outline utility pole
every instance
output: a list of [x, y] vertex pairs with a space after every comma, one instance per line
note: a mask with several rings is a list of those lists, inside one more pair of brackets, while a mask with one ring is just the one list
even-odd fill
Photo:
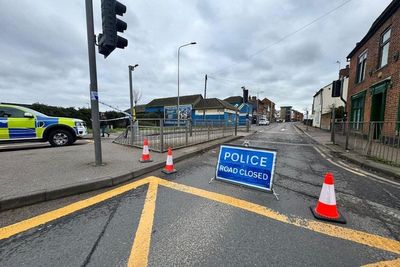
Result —
[[308, 131], [308, 121], [309, 123], [308, 116], [308, 111], [309, 113], [308, 108], [306, 108], [306, 131]]
[[[205, 81], [204, 94], [204, 99], [206, 99], [207, 84], [208, 78], [206, 73], [205, 77]], [[203, 122], [205, 119], [205, 107], [202, 108], [204, 108], [203, 113]]]
[[257, 109], [256, 116], [256, 122], [258, 126], [259, 124], [259, 95], [260, 93], [264, 93], [264, 91], [257, 91], [257, 93], [256, 91], [257, 97], [256, 102], [257, 100], [256, 109]]
[[204, 99], [206, 99], [207, 84], [208, 78], [206, 73], [205, 77], [205, 81], [204, 94]]
[[95, 166], [102, 166], [102, 158], [101, 143], [99, 121], [99, 109], [98, 98], [97, 75], [96, 66], [95, 43], [95, 39], [93, 17], [93, 7], [92, 0], [85, 0], [86, 8], [87, 37], [88, 43], [89, 70], [90, 72], [90, 90], [91, 108], [92, 124], [94, 144], [95, 156]]
[[331, 132], [331, 140], [334, 145], [335, 143], [335, 105], [332, 105], [332, 117]]
[[256, 98], [257, 104], [257, 114], [256, 112], [257, 115], [257, 119], [256, 117], [257, 121], [257, 125], [259, 126], [259, 94], [257, 91], [257, 100]]

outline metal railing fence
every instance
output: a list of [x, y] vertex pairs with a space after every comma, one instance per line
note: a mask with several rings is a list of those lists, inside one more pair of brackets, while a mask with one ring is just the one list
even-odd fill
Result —
[[335, 122], [334, 133], [334, 143], [339, 145], [348, 150], [351, 150], [366, 156], [371, 157], [392, 165], [400, 165], [400, 121], [374, 121], [372, 122]]
[[[142, 148], [144, 139], [147, 139], [149, 143], [149, 149], [159, 152], [163, 152], [167, 151], [168, 147], [178, 148], [210, 141], [229, 136], [237, 135], [238, 128], [235, 121], [217, 120], [180, 120], [179, 127], [177, 120], [169, 119], [138, 119], [132, 127], [128, 127], [123, 133], [114, 140], [114, 143], [133, 146]], [[133, 141], [131, 137], [132, 136], [131, 131], [133, 131]]]

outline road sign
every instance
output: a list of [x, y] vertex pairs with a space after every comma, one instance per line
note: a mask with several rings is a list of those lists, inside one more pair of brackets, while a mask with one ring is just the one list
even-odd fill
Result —
[[247, 147], [228, 145], [221, 145], [217, 165], [215, 179], [225, 181], [266, 191], [272, 191], [273, 179], [276, 155], [276, 151], [275, 151], [252, 147]]

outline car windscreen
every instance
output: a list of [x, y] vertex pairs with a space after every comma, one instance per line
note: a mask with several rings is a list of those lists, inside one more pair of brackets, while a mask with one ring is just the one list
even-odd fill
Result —
[[24, 107], [24, 111], [27, 112], [31, 113], [36, 116], [47, 117], [48, 117], [48, 116], [44, 114], [29, 108]]

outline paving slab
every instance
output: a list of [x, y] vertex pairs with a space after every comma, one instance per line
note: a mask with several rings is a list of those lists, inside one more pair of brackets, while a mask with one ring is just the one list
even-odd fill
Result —
[[[0, 210], [10, 209], [43, 201], [81, 193], [118, 184], [163, 167], [166, 159], [166, 153], [150, 152], [153, 162], [145, 163], [140, 163], [141, 149], [113, 143], [115, 136], [108, 138], [102, 138], [103, 166], [95, 167], [94, 162], [94, 148], [93, 141], [89, 139], [81, 140], [70, 146], [56, 148], [39, 145], [35, 147], [29, 146], [30, 149], [0, 150], [0, 204]], [[253, 133], [239, 132], [237, 136], [226, 137], [209, 142], [174, 150], [174, 160], [178, 161], [219, 145]]]

